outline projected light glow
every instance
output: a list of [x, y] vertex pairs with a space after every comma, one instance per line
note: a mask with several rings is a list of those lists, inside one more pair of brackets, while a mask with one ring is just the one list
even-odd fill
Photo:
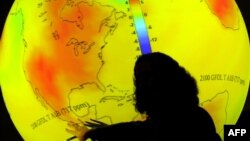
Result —
[[147, 27], [143, 16], [143, 12], [142, 12], [140, 4], [140, 0], [130, 0], [130, 5], [133, 15], [135, 27], [139, 42], [142, 54], [146, 54], [151, 52], [151, 48], [149, 36], [147, 31]]

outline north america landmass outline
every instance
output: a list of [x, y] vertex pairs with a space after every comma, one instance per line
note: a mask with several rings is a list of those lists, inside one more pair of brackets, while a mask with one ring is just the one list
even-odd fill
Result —
[[[95, 44], [94, 41], [92, 42], [81, 41], [81, 40], [75, 38], [71, 38], [70, 40], [69, 38], [68, 46], [73, 48], [74, 50], [75, 55], [79, 55], [80, 49], [82, 49], [83, 54], [88, 52]], [[105, 96], [106, 97], [101, 98], [100, 102], [112, 100], [113, 101], [117, 101], [117, 102], [125, 99], [125, 97], [127, 95], [129, 97], [131, 97], [131, 93], [133, 93], [131, 91], [130, 94], [123, 94], [125, 95], [125, 96]], [[98, 115], [98, 110], [96, 109], [97, 105], [89, 105], [87, 111], [95, 111], [96, 119], [109, 118], [109, 119], [112, 124], [112, 118], [107, 115], [100, 116], [96, 116]], [[90, 82], [86, 82], [79, 85], [79, 87], [73, 88], [70, 91], [68, 95], [72, 95], [74, 92], [74, 90], [84, 89], [86, 87], [84, 86], [93, 85], [97, 86], [97, 83]], [[114, 34], [116, 28], [118, 28], [118, 26], [117, 24], [113, 24], [110, 28], [109, 32], [107, 32], [107, 33], [103, 41], [104, 41], [103, 48], [107, 42], [105, 39], [110, 33], [110, 35]], [[45, 101], [45, 104], [43, 105], [49, 105], [43, 97], [38, 93], [40, 89], [33, 87], [32, 82], [31, 82], [28, 80], [27, 80], [32, 86], [35, 94], [41, 99], [43, 99], [39, 101]], [[83, 28], [79, 21], [70, 20], [66, 21], [68, 20], [62, 16], [61, 15], [61, 19], [65, 21], [70, 22], [75, 26], [76, 26], [79, 28]], [[19, 9], [16, 14], [11, 14], [17, 16], [18, 16], [19, 13], [22, 17], [22, 11], [23, 10]], [[24, 45], [27, 49], [28, 46], [28, 44], [26, 41], [24, 36], [23, 39]], [[59, 37], [57, 36], [61, 36], [55, 33], [57, 32], [53, 32], [53, 34], [54, 38]], [[38, 15], [42, 18], [40, 19], [44, 18], [44, 15], [46, 15], [46, 11], [44, 14]], [[211, 102], [217, 97], [213, 97], [211, 100], [207, 100], [206, 102]], [[102, 24], [102, 26], [106, 24], [105, 22], [107, 22], [107, 17]], [[105, 86], [104, 84], [104, 87], [111, 87], [112, 84], [108, 84]], [[117, 90], [120, 91], [125, 91], [127, 92], [129, 90]], [[226, 95], [229, 95], [230, 94], [226, 91], [225, 90]], [[123, 16], [119, 16], [119, 18], [124, 18], [122, 13], [122, 15]], [[82, 1], [78, 1], [80, 5], [81, 2], [86, 3]], [[222, 93], [220, 92], [214, 95], [217, 95]], [[121, 13], [119, 12], [116, 14], [120, 15]], [[80, 114], [77, 116], [81, 116], [84, 114]], [[83, 116], [87, 116], [89, 112], [88, 113]], [[111, 15], [115, 16], [113, 15], [116, 15], [112, 13]], [[131, 102], [131, 100], [128, 100], [128, 102]], [[47, 20], [43, 20], [42, 22], [46, 21]], [[101, 62], [102, 60], [101, 59], [101, 55], [100, 58]], [[100, 4], [101, 3], [97, 3], [95, 4]], [[22, 23], [25, 24], [25, 21]], [[24, 29], [21, 31], [24, 32]], [[99, 71], [101, 71], [101, 66], [100, 69]], [[226, 111], [225, 109], [225, 113], [226, 115]], [[132, 99], [131, 98], [127, 98], [130, 99]], [[122, 106], [122, 104], [119, 105]], [[91, 1], [94, 2], [96, 1]], [[94, 3], [92, 3], [93, 4], [94, 6]], [[203, 102], [202, 105], [204, 104]]]

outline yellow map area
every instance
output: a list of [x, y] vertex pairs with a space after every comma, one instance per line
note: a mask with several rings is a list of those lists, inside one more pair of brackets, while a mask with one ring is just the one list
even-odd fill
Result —
[[[111, 124], [125, 121], [138, 120], [142, 118], [134, 109], [133, 90], [133, 69], [135, 60], [141, 52], [130, 5], [129, 0], [15, 0], [5, 25], [0, 48], [0, 83], [8, 110], [15, 125], [22, 136], [26, 141], [53, 140], [65, 140], [71, 136], [64, 130], [67, 126], [67, 121], [80, 119], [85, 120], [92, 118]], [[183, 0], [167, 0], [163, 1], [141, 0], [137, 6], [142, 10], [152, 50], [163, 52], [173, 57], [195, 77], [198, 82], [200, 103], [211, 115], [216, 125], [217, 132], [223, 137], [223, 124], [234, 124], [238, 119], [245, 101], [249, 84], [249, 41], [245, 25], [238, 7], [233, 0], [193, 0], [189, 1]], [[161, 111], [167, 114], [169, 111]]]

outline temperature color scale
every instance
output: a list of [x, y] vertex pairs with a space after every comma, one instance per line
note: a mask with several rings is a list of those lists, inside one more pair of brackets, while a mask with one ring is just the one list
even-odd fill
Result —
[[149, 38], [147, 30], [146, 25], [141, 8], [140, 0], [129, 0], [131, 9], [132, 11], [134, 22], [135, 27], [139, 42], [141, 50], [141, 53], [144, 54], [150, 53], [152, 52]]

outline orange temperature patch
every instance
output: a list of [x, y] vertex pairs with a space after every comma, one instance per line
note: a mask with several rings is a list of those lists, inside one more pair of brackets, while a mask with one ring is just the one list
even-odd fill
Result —
[[223, 93], [218, 94], [213, 98], [202, 103], [201, 104], [209, 113], [213, 119], [214, 122], [216, 126], [217, 130], [222, 130], [223, 128], [223, 124], [226, 122], [227, 118], [228, 94], [227, 92], [223, 92]]
[[213, 13], [217, 16], [224, 26], [235, 29], [238, 28], [238, 15], [236, 8], [236, 4], [234, 0], [206, 0], [208, 6]]
[[27, 61], [27, 69], [26, 71], [28, 75], [29, 79], [29, 80], [32, 84], [32, 85], [35, 90], [36, 88], [39, 93], [39, 95], [45, 99], [47, 103], [53, 104], [50, 106], [52, 106], [57, 109], [58, 108], [62, 106], [64, 101], [61, 95], [58, 87], [56, 84], [56, 75], [58, 71], [57, 68], [57, 66], [52, 62], [51, 61], [49, 57], [47, 57], [40, 52], [39, 53], [33, 52], [33, 54], [29, 57], [33, 58]]

